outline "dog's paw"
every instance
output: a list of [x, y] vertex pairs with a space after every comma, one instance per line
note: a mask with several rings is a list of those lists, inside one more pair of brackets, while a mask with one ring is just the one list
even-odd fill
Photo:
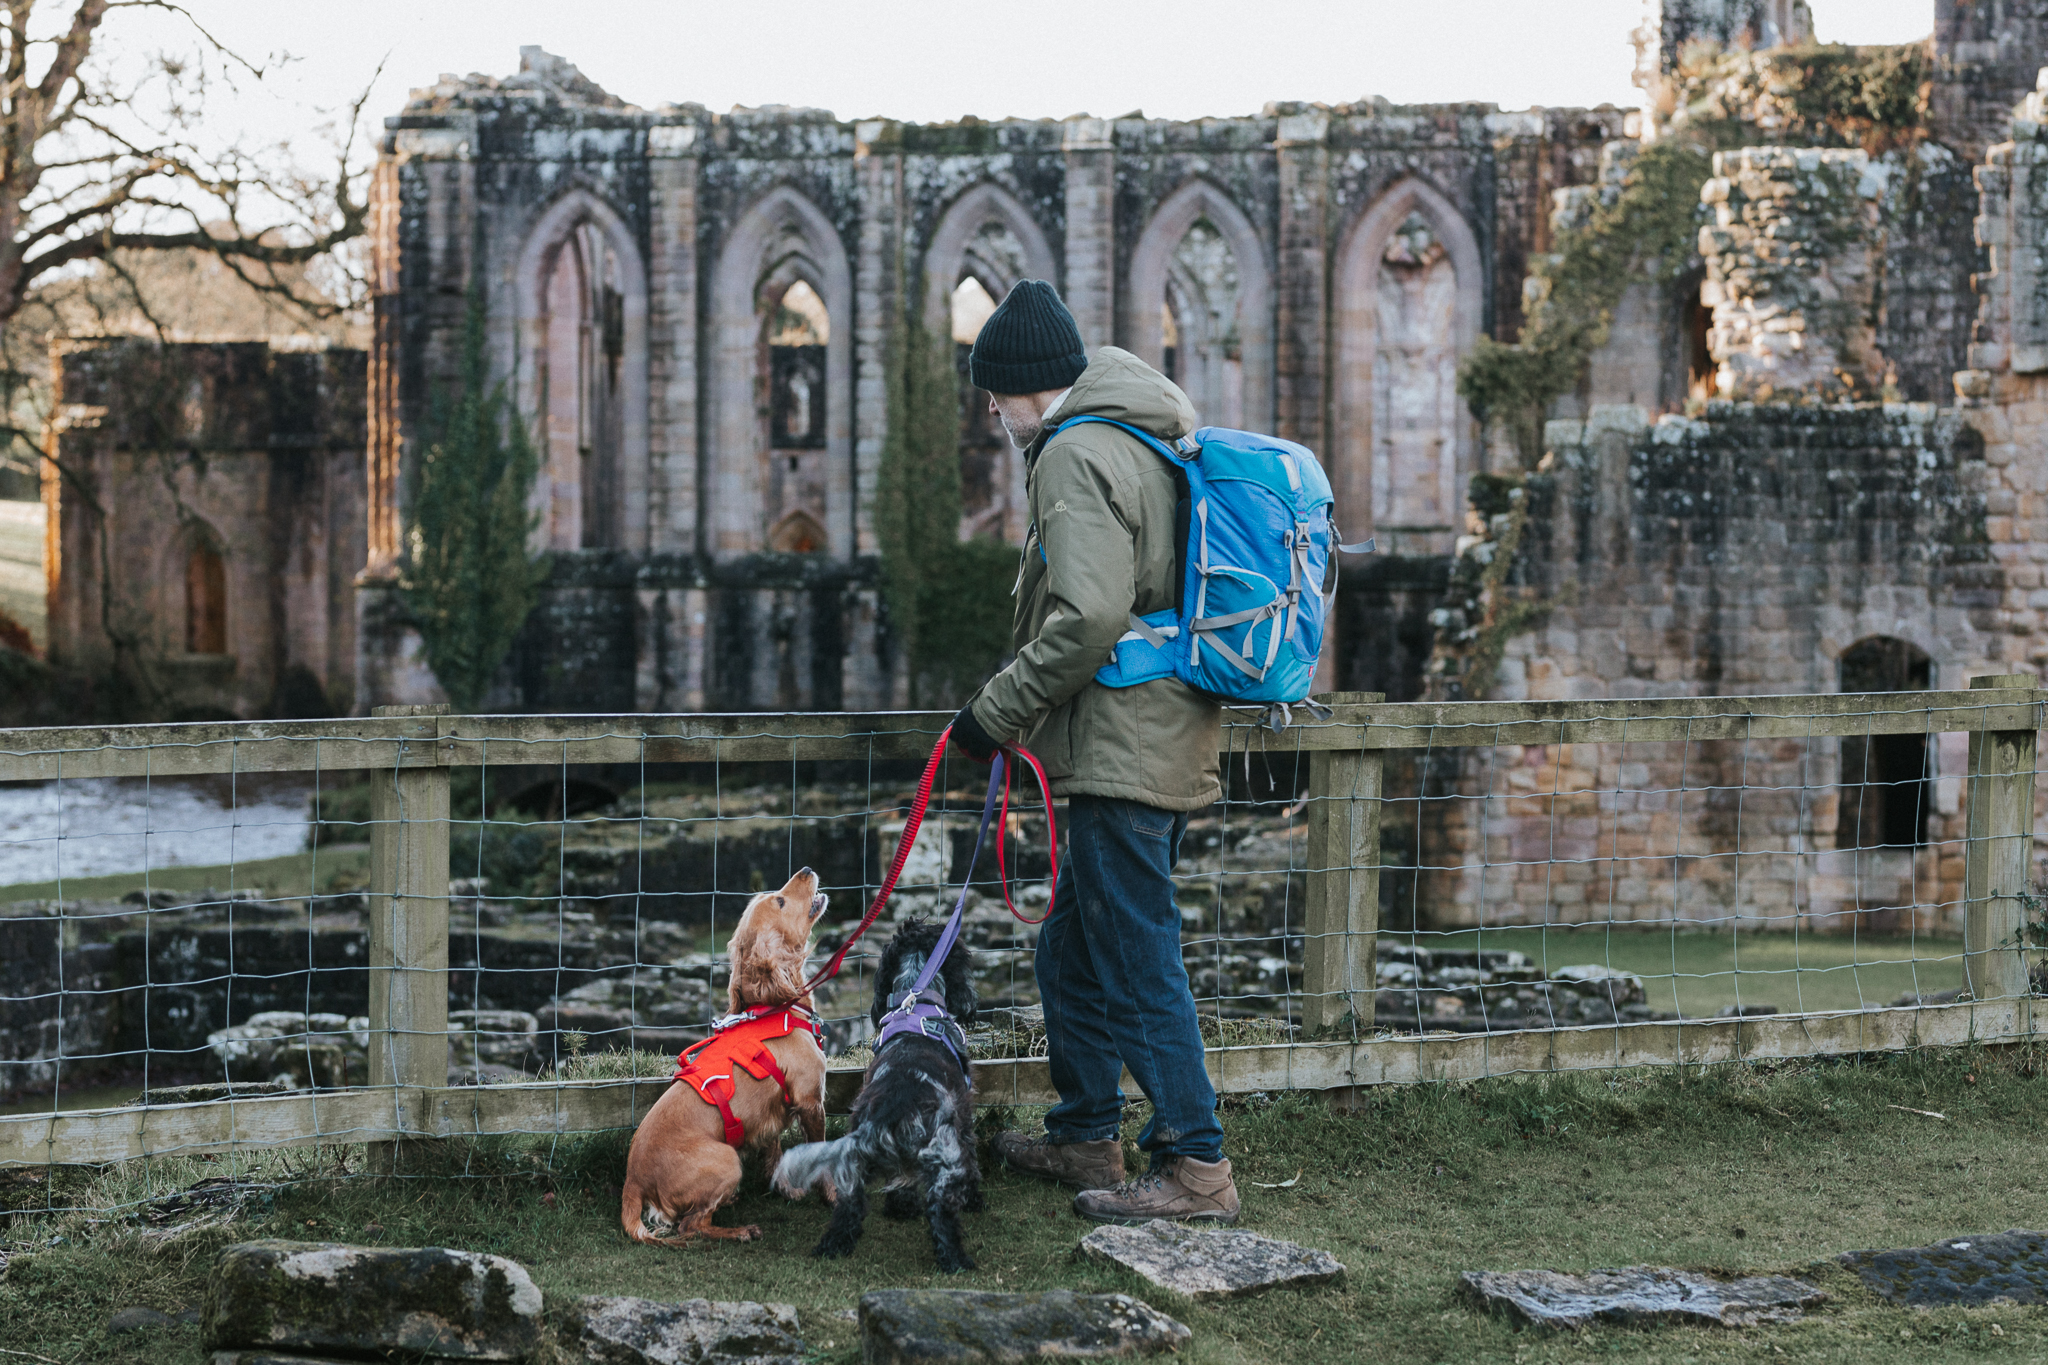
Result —
[[743, 1242], [760, 1239], [764, 1233], [759, 1225], [746, 1225], [735, 1229], [736, 1239]]
[[850, 1256], [854, 1249], [852, 1241], [843, 1241], [828, 1236], [820, 1241], [812, 1250], [812, 1256], [819, 1259], [841, 1259]]
[[972, 1256], [963, 1251], [956, 1257], [940, 1256], [939, 1261], [939, 1268], [943, 1273], [954, 1274], [977, 1269], [977, 1263]]

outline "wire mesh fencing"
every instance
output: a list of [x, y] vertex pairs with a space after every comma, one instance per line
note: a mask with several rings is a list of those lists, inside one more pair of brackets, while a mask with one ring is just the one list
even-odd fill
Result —
[[[630, 1128], [669, 1082], [677, 1054], [730, 1008], [725, 941], [750, 898], [810, 866], [831, 901], [816, 926], [814, 963], [846, 941], [882, 878], [943, 715], [461, 717], [398, 707], [368, 720], [9, 732], [0, 744], [0, 1167], [22, 1172], [150, 1158], [168, 1191], [216, 1155], [258, 1163], [311, 1146], [359, 1169], [394, 1169], [396, 1144], [458, 1137], [561, 1141]], [[1346, 696], [1330, 717], [1273, 734], [1234, 720], [1225, 730], [1224, 800], [1189, 817], [1176, 875], [1185, 964], [1220, 1090], [1236, 1093], [1846, 1052], [2031, 1034], [2036, 693], [2024, 678], [1962, 692], [1559, 703], [1388, 704]], [[1033, 960], [1051, 861], [1044, 810], [1015, 804], [1002, 834], [1020, 917], [1006, 906], [990, 854], [968, 870], [985, 768], [949, 763], [890, 910], [820, 993], [835, 1106], [849, 1101], [868, 1042], [874, 958], [902, 918], [943, 914], [969, 879], [966, 939], [983, 1010], [970, 1040], [983, 1101], [1035, 1105], [1053, 1099]]]

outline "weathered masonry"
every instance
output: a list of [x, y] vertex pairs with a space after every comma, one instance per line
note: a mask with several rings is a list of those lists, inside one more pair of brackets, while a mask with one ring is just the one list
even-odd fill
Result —
[[[513, 78], [443, 78], [390, 122], [376, 184], [376, 346], [371, 366], [370, 521], [358, 707], [433, 695], [389, 586], [400, 552], [408, 485], [436, 386], [451, 381], [469, 291], [482, 291], [497, 364], [544, 443], [538, 509], [555, 576], [497, 699], [520, 709], [840, 708], [892, 704], [902, 685], [877, 592], [871, 503], [884, 435], [886, 370], [907, 329], [963, 340], [1018, 278], [1057, 283], [1091, 345], [1122, 344], [1170, 373], [1213, 423], [1277, 430], [1331, 452], [1348, 525], [1372, 523], [1384, 544], [1440, 561], [1462, 523], [1465, 481], [1482, 466], [1477, 427], [1453, 388], [1457, 362], [1479, 334], [1515, 334], [1527, 259], [1547, 245], [1549, 192], [1594, 175], [1601, 146], [1625, 133], [1621, 109], [1502, 112], [1490, 106], [1274, 106], [1256, 117], [1177, 123], [1136, 118], [946, 124], [845, 123], [822, 111], [625, 107], [559, 59], [529, 48]], [[963, 405], [964, 532], [1021, 540], [1021, 463], [969, 393]]]
[[362, 567], [365, 498], [362, 473], [365, 357], [360, 349], [277, 350], [264, 343], [174, 344], [126, 338], [70, 342], [58, 348], [58, 419], [48, 437], [55, 460], [44, 467], [44, 496], [52, 532], [46, 552], [50, 657], [92, 677], [120, 678], [144, 713], [162, 719], [323, 716], [349, 711], [356, 669], [355, 581]]

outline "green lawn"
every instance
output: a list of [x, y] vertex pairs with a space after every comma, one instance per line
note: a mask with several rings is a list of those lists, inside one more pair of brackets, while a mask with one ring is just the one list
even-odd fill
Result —
[[1909, 990], [1923, 995], [1958, 988], [1962, 983], [1960, 938], [1898, 937], [1654, 929], [1608, 929], [1598, 925], [1470, 930], [1447, 934], [1387, 934], [1387, 938], [1424, 947], [1522, 951], [1547, 970], [1580, 963], [1599, 963], [1642, 976], [1651, 1008], [1695, 1017], [1708, 1016], [1729, 1005], [1773, 1005], [1786, 1012], [1846, 1010], [1889, 1003]]
[[[284, 898], [358, 889], [365, 883], [369, 860], [368, 844], [341, 844], [276, 858], [220, 865], [164, 867], [149, 871], [63, 879], [60, 893], [64, 899], [116, 900], [132, 890], [148, 887], [180, 892], [253, 888]], [[57, 898], [61, 888], [55, 880], [0, 886], [0, 903]]]
[[[1135, 1292], [1192, 1326], [1191, 1362], [1560, 1362], [1599, 1358], [1669, 1362], [2038, 1360], [2048, 1355], [2048, 1315], [2037, 1309], [1905, 1310], [1883, 1305], [1832, 1262], [1838, 1252], [2048, 1223], [2048, 1191], [2035, 1176], [2048, 1108], [2048, 1057], [2032, 1049], [1936, 1051], [1851, 1062], [1505, 1080], [1373, 1092], [1364, 1111], [1343, 1114], [1303, 1095], [1225, 1114], [1227, 1140], [1245, 1196], [1245, 1227], [1329, 1249], [1350, 1267], [1342, 1285], [1208, 1306], [1184, 1304], [1074, 1257], [1084, 1225], [1057, 1191], [1003, 1172], [990, 1174], [988, 1211], [965, 1220], [979, 1269], [945, 1283], [988, 1289], [1068, 1288]], [[827, 1216], [818, 1203], [787, 1204], [751, 1182], [725, 1219], [761, 1223], [762, 1242], [666, 1250], [629, 1244], [616, 1223], [625, 1138], [621, 1135], [453, 1151], [443, 1172], [397, 1181], [326, 1179], [293, 1157], [300, 1180], [245, 1223], [151, 1251], [122, 1223], [20, 1212], [3, 1232], [18, 1254], [0, 1282], [0, 1347], [74, 1365], [113, 1361], [200, 1365], [195, 1328], [110, 1336], [109, 1314], [136, 1303], [171, 1311], [202, 1302], [206, 1268], [219, 1245], [256, 1236], [457, 1246], [503, 1253], [529, 1267], [553, 1304], [582, 1293], [794, 1302], [818, 1365], [853, 1365], [860, 1355], [848, 1311], [868, 1287], [938, 1284], [924, 1228], [873, 1216], [855, 1259], [821, 1264], [807, 1255]], [[1806, 1274], [1833, 1297], [1804, 1322], [1742, 1330], [1597, 1328], [1560, 1337], [1520, 1331], [1469, 1310], [1453, 1294], [1462, 1269], [1589, 1268], [1643, 1263]], [[17, 1206], [136, 1197], [140, 1167], [57, 1173], [57, 1187], [0, 1183], [0, 1198]], [[226, 1172], [228, 1163], [161, 1161], [152, 1170], [158, 1191]]]

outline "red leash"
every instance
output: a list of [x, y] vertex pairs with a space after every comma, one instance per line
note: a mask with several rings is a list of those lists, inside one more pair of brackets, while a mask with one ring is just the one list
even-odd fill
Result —
[[[879, 917], [891, 897], [914, 844], [931, 799], [932, 791], [951, 733], [950, 725], [940, 734], [921, 778], [895, 854], [878, 894], [856, 929], [830, 960], [804, 987], [805, 995], [837, 975], [849, 951]], [[1045, 805], [1051, 842], [1052, 879], [1056, 884], [1058, 872], [1057, 831], [1047, 776], [1039, 761], [1020, 746], [1003, 746], [1009, 752], [1028, 763], [1037, 775]], [[1006, 773], [1002, 821], [998, 831], [997, 854], [1005, 902], [1012, 914], [1022, 922], [1036, 924], [1046, 918], [1026, 919], [1009, 900], [1007, 872], [1003, 865], [1002, 844], [1007, 831], [1009, 785]]]

